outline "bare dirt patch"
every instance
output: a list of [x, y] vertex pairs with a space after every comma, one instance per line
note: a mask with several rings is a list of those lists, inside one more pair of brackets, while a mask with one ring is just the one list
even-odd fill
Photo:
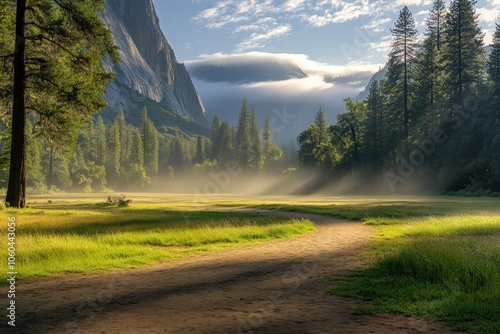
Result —
[[[248, 209], [226, 209], [309, 219], [317, 225], [317, 230], [307, 235], [280, 241], [204, 254], [186, 259], [176, 260], [139, 269], [122, 270], [101, 274], [70, 274], [57, 277], [25, 281], [20, 284], [17, 295], [18, 315], [15, 333], [267, 333], [452, 333], [444, 325], [413, 317], [386, 315], [358, 316], [351, 314], [358, 301], [327, 294], [328, 278], [347, 270], [356, 269], [363, 265], [361, 253], [366, 250], [370, 237], [374, 232], [372, 227], [318, 215]], [[2, 333], [10, 330], [4, 320], [0, 327]], [[5, 296], [7, 292], [3, 288], [0, 293]]]

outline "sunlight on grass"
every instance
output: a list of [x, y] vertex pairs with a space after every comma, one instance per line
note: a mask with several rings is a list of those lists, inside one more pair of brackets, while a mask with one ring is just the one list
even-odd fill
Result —
[[[16, 216], [17, 238], [16, 242], [18, 279], [23, 279], [72, 272], [85, 272], [129, 268], [192, 255], [203, 252], [297, 236], [311, 231], [315, 228], [311, 222], [303, 220], [290, 220], [278, 217], [266, 217], [250, 214], [227, 213], [214, 211], [175, 210], [175, 205], [152, 203], [138, 204], [128, 208], [120, 208], [100, 204], [66, 202], [55, 204], [32, 204], [32, 208], [21, 210], [3, 210], [0, 215], [0, 220], [7, 221], [7, 217]], [[6, 235], [6, 224], [0, 228], [2, 235]], [[5, 259], [7, 252], [3, 251], [1, 257]], [[5, 272], [0, 277], [5, 282]]]
[[[430, 319], [445, 321], [458, 330], [472, 330], [483, 334], [500, 332], [500, 200], [487, 198], [433, 197], [359, 197], [277, 196], [256, 199], [248, 196], [206, 196], [199, 198], [188, 195], [134, 194], [126, 197], [135, 199], [133, 206], [125, 208], [108, 207], [104, 203], [96, 204], [96, 195], [82, 196], [70, 194], [58, 197], [35, 196], [27, 210], [5, 210], [0, 213], [0, 220], [15, 215], [18, 223], [18, 266], [22, 278], [51, 275], [68, 272], [86, 272], [139, 266], [232, 246], [244, 245], [300, 235], [314, 229], [312, 222], [287, 220], [283, 218], [215, 211], [213, 207], [256, 207], [272, 210], [283, 210], [326, 215], [342, 219], [348, 219], [374, 226], [378, 231], [366, 256], [366, 269], [344, 277], [337, 277], [333, 293], [358, 298], [369, 303], [356, 307], [355, 314], [371, 314], [375, 312], [399, 313], [424, 316]], [[5, 227], [1, 226], [0, 231], [5, 234]]]
[[374, 239], [389, 239], [411, 237], [427, 237], [474, 236], [479, 236], [496, 234], [500, 234], [500, 216], [489, 214], [483, 215], [462, 215], [458, 216], [430, 217], [407, 220], [399, 220], [399, 224], [395, 226], [384, 226], [380, 228]]

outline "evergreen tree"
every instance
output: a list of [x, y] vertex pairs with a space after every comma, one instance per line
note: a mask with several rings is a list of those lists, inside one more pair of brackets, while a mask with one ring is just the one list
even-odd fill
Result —
[[139, 130], [135, 128], [132, 132], [132, 144], [129, 163], [132, 164], [136, 164], [143, 168], [144, 165], [144, 153], [143, 146], [142, 137]]
[[[40, 132], [54, 144], [69, 146], [76, 138], [79, 127], [89, 121], [88, 117], [105, 106], [103, 94], [106, 85], [111, 82], [113, 75], [107, 72], [103, 65], [102, 59], [110, 56], [114, 62], [118, 62], [118, 54], [110, 32], [98, 15], [103, 9], [104, 0], [85, 0], [81, 1], [65, 0], [52, 1], [48, 0], [19, 0], [2, 2], [2, 20], [1, 27], [16, 26], [15, 30], [0, 28], [0, 40], [8, 43], [0, 47], [0, 57], [11, 64], [0, 69], [4, 73], [0, 76], [8, 82], [2, 85], [0, 99], [12, 99], [12, 138], [9, 181], [6, 202], [15, 207], [24, 207], [26, 203], [26, 133], [27, 111], [35, 112]], [[14, 15], [4, 14], [6, 9], [16, 13], [14, 23]]]
[[402, 125], [403, 157], [409, 161], [409, 130], [410, 112], [409, 108], [410, 102], [410, 83], [412, 79], [411, 72], [415, 64], [418, 50], [418, 34], [415, 28], [415, 22], [407, 6], [404, 6], [399, 15], [394, 27], [391, 31], [393, 38], [392, 45], [392, 49], [389, 55], [389, 64], [387, 79], [390, 89], [391, 97], [392, 101], [391, 105], [394, 115], [402, 115]]
[[325, 114], [321, 106], [316, 115], [314, 123], [315, 129], [316, 131], [315, 136], [315, 140], [316, 144], [313, 152], [317, 166], [325, 168], [328, 168], [330, 163], [330, 152], [331, 146], [329, 140], [328, 126]]
[[150, 118], [148, 117], [148, 113], [146, 108], [142, 111], [141, 120], [141, 124], [140, 129], [142, 137], [143, 145], [144, 162], [144, 166], [148, 176], [152, 177], [156, 177], [158, 175], [159, 155], [159, 135], [157, 130]]
[[454, 105], [462, 105], [467, 94], [473, 94], [484, 77], [484, 71], [485, 53], [483, 43], [483, 39], [484, 35], [479, 26], [479, 19], [474, 7], [477, 2], [474, 0], [452, 0], [447, 14], [445, 20], [443, 36], [442, 61], [443, 68], [445, 75], [444, 80], [449, 98], [451, 108]]
[[144, 167], [144, 152], [142, 138], [141, 134], [139, 129], [135, 128], [132, 131], [132, 141], [131, 146], [130, 157], [129, 161], [127, 165], [128, 171], [127, 169], [128, 180], [131, 186], [138, 186], [142, 188], [146, 185], [150, 183], [150, 179], [148, 176]]
[[263, 155], [264, 169], [267, 171], [271, 170], [282, 157], [283, 156], [283, 152], [278, 146], [274, 144], [272, 136], [272, 131], [269, 117], [266, 117], [265, 122], [263, 134]]
[[194, 162], [195, 164], [199, 164], [203, 163], [206, 159], [205, 152], [205, 144], [202, 136], [198, 135], [197, 138], [196, 154], [195, 155]]
[[99, 115], [96, 121], [94, 128], [94, 144], [96, 148], [96, 156], [94, 161], [100, 166], [105, 166], [105, 161], [107, 154], [106, 127], [101, 116]]
[[366, 109], [367, 117], [363, 123], [364, 135], [364, 152], [365, 162], [376, 167], [380, 167], [383, 162], [383, 159], [385, 155], [385, 140], [384, 136], [385, 132], [384, 125], [384, 96], [379, 82], [375, 80], [370, 87], [368, 96], [366, 100]]
[[121, 144], [120, 159], [120, 164], [123, 165], [128, 161], [130, 149], [131, 149], [131, 141], [130, 130], [125, 120], [124, 110], [120, 110], [115, 118], [114, 122], [118, 128], [119, 132], [119, 140]]
[[256, 171], [260, 171], [262, 167], [262, 147], [261, 132], [258, 123], [255, 109], [252, 109], [250, 116], [250, 124], [251, 146], [251, 154], [250, 159], [251, 157], [250, 169]]
[[210, 156], [212, 160], [215, 160], [219, 154], [220, 150], [221, 142], [218, 141], [218, 137], [221, 126], [221, 121], [219, 117], [215, 115], [212, 126], [211, 131], [211, 141], [212, 145], [211, 154]]
[[107, 126], [107, 147], [106, 168], [106, 172], [108, 183], [116, 185], [120, 177], [121, 171], [121, 162], [120, 164], [121, 154], [120, 129], [117, 122], [114, 122]]
[[263, 151], [265, 158], [265, 160], [267, 160], [273, 145], [272, 132], [270, 121], [269, 117], [266, 117], [265, 120], [263, 135]]
[[170, 155], [169, 161], [171, 166], [176, 170], [174, 171], [180, 171], [186, 168], [189, 161], [187, 154], [187, 149], [185, 140], [179, 135], [174, 138], [172, 151]]
[[446, 13], [446, 9], [444, 1], [440, 0], [434, 0], [432, 8], [427, 19], [427, 37], [431, 39], [432, 44], [438, 52], [441, 50], [443, 31], [443, 27]]
[[437, 102], [443, 100], [442, 85], [440, 81], [442, 78], [442, 72], [439, 62], [443, 36], [443, 25], [446, 12], [445, 3], [441, 0], [435, 0], [427, 18], [427, 29], [423, 43], [421, 52], [418, 56], [415, 72], [415, 97], [412, 106], [413, 113], [412, 117], [416, 128], [414, 132], [418, 136], [427, 138], [430, 136], [432, 129], [438, 125], [437, 121], [440, 115], [440, 107]]
[[321, 106], [320, 108], [316, 115], [314, 123], [316, 127], [317, 131], [316, 144], [319, 145], [325, 144], [328, 140], [328, 127], [325, 114]]
[[218, 165], [223, 168], [226, 168], [230, 162], [234, 162], [235, 161], [234, 153], [235, 155], [234, 148], [234, 144], [233, 132], [228, 122], [223, 122], [219, 131], [219, 135], [220, 141], [222, 146], [220, 148], [219, 155], [217, 158]]
[[43, 191], [46, 187], [45, 180], [45, 176], [43, 172], [42, 162], [41, 155], [41, 141], [37, 138], [31, 121], [28, 121], [26, 125], [27, 157], [27, 186], [33, 188], [38, 191]]
[[251, 159], [252, 151], [252, 143], [251, 120], [251, 115], [248, 106], [246, 99], [245, 101], [244, 99], [239, 118], [235, 141], [236, 145], [236, 155], [237, 161], [241, 167], [245, 170], [249, 170], [251, 168], [252, 158]]
[[488, 73], [492, 88], [491, 103], [492, 109], [496, 119], [500, 121], [500, 23], [496, 23], [496, 28], [491, 46], [490, 45], [491, 49], [488, 61]]

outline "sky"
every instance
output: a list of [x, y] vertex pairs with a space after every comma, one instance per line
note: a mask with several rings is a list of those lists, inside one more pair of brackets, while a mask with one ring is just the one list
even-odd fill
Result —
[[[405, 5], [409, 7], [417, 21], [417, 28], [421, 34], [425, 29], [425, 20], [433, 0], [234, 0], [154, 0], [162, 28], [180, 61], [196, 60], [203, 56], [220, 53], [227, 54], [239, 54], [254, 51], [287, 54], [306, 54], [310, 60], [336, 65], [383, 64], [390, 46], [389, 30], [393, 25], [401, 8]], [[486, 39], [490, 41], [495, 22], [500, 14], [500, 0], [479, 0], [476, 7], [480, 14], [481, 24], [487, 33]]]
[[[175, 52], [178, 61], [185, 63], [210, 117], [218, 115], [235, 125], [242, 99], [247, 99], [251, 106], [255, 106], [261, 122], [265, 116], [274, 115], [284, 110], [296, 119], [294, 130], [279, 134], [284, 141], [293, 138], [311, 122], [319, 107], [323, 108], [330, 123], [335, 122], [335, 116], [344, 110], [343, 98], [355, 97], [365, 88], [373, 74], [385, 65], [391, 42], [390, 30], [404, 5], [408, 6], [416, 21], [418, 31], [422, 36], [425, 31], [425, 21], [433, 0], [162, 0], [153, 0], [162, 29]], [[485, 36], [485, 42], [489, 44], [500, 13], [500, 0], [478, 0], [476, 7]], [[305, 77], [282, 78], [287, 75], [299, 71], [305, 73]], [[283, 64], [279, 71], [267, 71], [277, 63]], [[221, 76], [220, 66], [225, 67]], [[276, 74], [275, 80], [268, 77]]]

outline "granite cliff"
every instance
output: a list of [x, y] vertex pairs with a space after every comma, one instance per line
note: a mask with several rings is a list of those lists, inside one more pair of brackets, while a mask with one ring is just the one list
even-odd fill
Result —
[[[110, 70], [116, 72], [115, 82], [108, 87], [108, 93], [105, 98], [109, 105], [108, 110], [115, 110], [123, 109], [127, 116], [132, 122], [139, 118], [138, 112], [145, 106], [155, 104], [155, 110], [165, 108], [165, 112], [173, 112], [181, 116], [204, 126], [208, 125], [207, 114], [199, 96], [184, 65], [177, 62], [174, 52], [161, 30], [152, 0], [107, 0], [105, 7], [105, 12], [102, 17], [106, 24], [112, 31], [116, 43], [120, 48], [121, 63], [112, 67], [108, 64]], [[173, 124], [155, 124], [159, 127]], [[151, 119], [163, 119], [152, 115]]]

